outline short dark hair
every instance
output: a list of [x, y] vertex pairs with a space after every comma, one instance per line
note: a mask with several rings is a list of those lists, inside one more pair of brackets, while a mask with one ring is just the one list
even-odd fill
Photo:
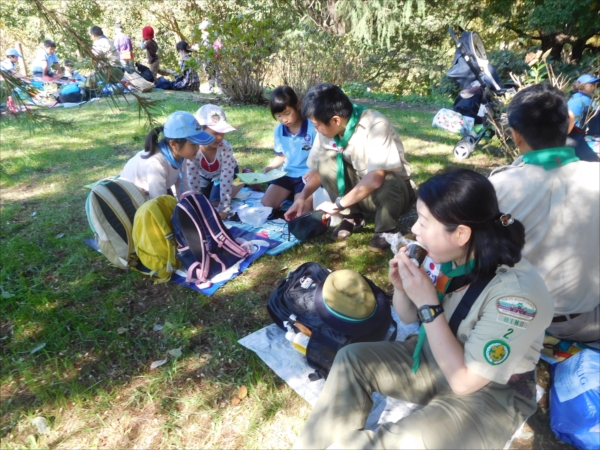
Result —
[[308, 118], [313, 118], [327, 126], [333, 116], [339, 116], [345, 118], [350, 118], [353, 111], [353, 106], [350, 100], [340, 87], [330, 83], [322, 83], [311, 88], [307, 93], [303, 100], [302, 109], [302, 116]]
[[192, 51], [188, 48], [189, 46], [189, 44], [185, 41], [181, 41], [176, 44], [176, 49], [177, 51], [181, 51], [183, 50], [187, 52], [188, 52]]
[[443, 224], [448, 232], [452, 232], [460, 225], [468, 226], [471, 230], [471, 237], [466, 247], [467, 257], [474, 254], [476, 265], [472, 273], [472, 279], [482, 276], [493, 275], [500, 264], [505, 264], [511, 267], [521, 260], [521, 251], [525, 242], [525, 231], [522, 223], [517, 220], [505, 227], [500, 220], [501, 215], [494, 187], [485, 176], [467, 169], [459, 169], [438, 174], [421, 184], [418, 190], [418, 197], [427, 207], [434, 218]]
[[510, 127], [519, 133], [530, 147], [534, 150], [565, 146], [568, 132], [569, 119], [566, 95], [557, 88], [553, 87], [547, 83], [542, 83], [525, 88], [518, 92], [509, 103], [507, 112]]
[[286, 108], [288, 106], [297, 110], [299, 106], [298, 98], [294, 90], [290, 86], [284, 85], [286, 86], [279, 86], [271, 93], [269, 103], [270, 108], [272, 116], [275, 118], [275, 114], [283, 112]]
[[44, 47], [48, 48], [53, 47], [51, 48], [56, 48], [56, 45], [54, 41], [52, 40], [45, 40], [43, 44], [44, 44]]
[[104, 35], [103, 30], [98, 26], [92, 26], [90, 29], [90, 34], [99, 37]]

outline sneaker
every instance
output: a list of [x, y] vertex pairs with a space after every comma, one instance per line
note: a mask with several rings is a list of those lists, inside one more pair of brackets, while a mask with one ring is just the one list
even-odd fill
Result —
[[346, 240], [352, 233], [359, 230], [365, 226], [365, 222], [364, 218], [361, 213], [356, 215], [350, 215], [343, 218], [341, 222], [334, 230], [331, 235], [332, 240], [342, 241]]
[[370, 251], [381, 253], [385, 253], [391, 246], [383, 236], [384, 233], [397, 233], [399, 229], [395, 228], [395, 229], [384, 232], [378, 233], [374, 233], [374, 234], [370, 242], [368, 247]]

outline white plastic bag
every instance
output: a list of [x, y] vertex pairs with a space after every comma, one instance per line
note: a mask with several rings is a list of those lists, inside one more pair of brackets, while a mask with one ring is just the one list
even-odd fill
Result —
[[273, 208], [264, 206], [250, 206], [238, 210], [237, 214], [241, 221], [254, 227], [258, 227], [264, 224], [271, 213]]

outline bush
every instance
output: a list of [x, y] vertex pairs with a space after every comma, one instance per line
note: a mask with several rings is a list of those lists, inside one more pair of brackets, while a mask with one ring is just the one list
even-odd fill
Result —
[[198, 59], [212, 65], [215, 70], [223, 92], [234, 101], [245, 103], [264, 103], [264, 84], [267, 73], [277, 48], [277, 38], [279, 31], [274, 20], [268, 16], [233, 14], [225, 20], [215, 17], [210, 17], [212, 24], [207, 28], [208, 36], [202, 36], [202, 30], [196, 29], [194, 33], [194, 41], [203, 42], [198, 51]]
[[524, 62], [524, 55], [508, 50], [493, 50], [486, 55], [488, 55], [488, 59], [491, 64], [496, 70], [502, 81], [505, 83], [511, 81], [510, 74], [518, 75], [523, 75], [529, 70], [529, 66]]
[[356, 78], [361, 59], [349, 42], [348, 38], [343, 36], [331, 36], [324, 32], [314, 31], [306, 29], [296, 29], [285, 33], [281, 40], [279, 50], [270, 71], [270, 80], [277, 85], [285, 84], [293, 88], [301, 101], [307, 91], [313, 86], [323, 82], [329, 82], [340, 86], [348, 81]]

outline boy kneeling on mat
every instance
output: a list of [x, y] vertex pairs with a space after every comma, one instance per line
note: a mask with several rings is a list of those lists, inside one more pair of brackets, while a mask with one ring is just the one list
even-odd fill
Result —
[[408, 212], [416, 198], [410, 183], [411, 169], [406, 160], [402, 142], [388, 119], [375, 110], [366, 110], [362, 106], [354, 105], [338, 86], [328, 83], [323, 83], [312, 88], [302, 102], [302, 116], [309, 118], [318, 133], [308, 157], [307, 164], [310, 170], [306, 185], [285, 215], [286, 220], [290, 220], [301, 214], [308, 198], [322, 185], [334, 201], [321, 204], [319, 209], [329, 214], [341, 214], [344, 218], [341, 223], [333, 232], [332, 237], [338, 240], [345, 240], [355, 231], [365, 225], [363, 213], [375, 214], [375, 233], [368, 246], [372, 251], [385, 252], [390, 246], [381, 234], [396, 231], [400, 215]]

